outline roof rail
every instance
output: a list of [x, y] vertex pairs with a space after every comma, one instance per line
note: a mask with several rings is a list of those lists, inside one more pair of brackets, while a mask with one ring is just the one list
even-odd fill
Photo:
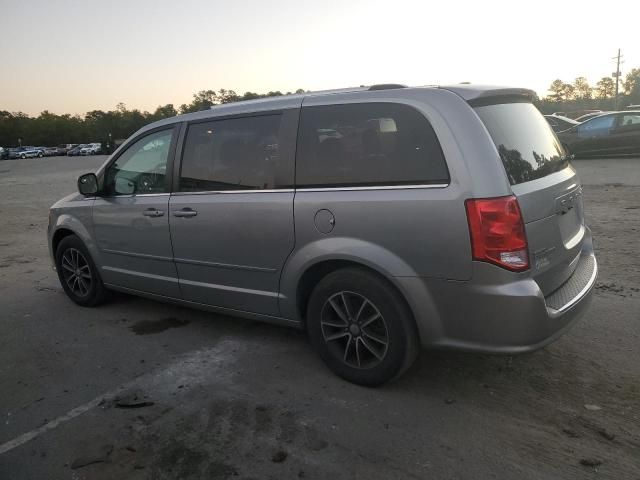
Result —
[[383, 90], [392, 89], [407, 88], [407, 86], [402, 84], [377, 84], [369, 87], [368, 90], [371, 91]]

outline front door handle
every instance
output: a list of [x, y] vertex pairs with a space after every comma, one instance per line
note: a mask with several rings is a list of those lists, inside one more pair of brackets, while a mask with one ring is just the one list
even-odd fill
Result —
[[145, 216], [152, 217], [160, 217], [164, 215], [164, 211], [153, 208], [149, 208], [145, 210], [141, 213]]
[[173, 212], [174, 217], [193, 217], [197, 215], [197, 211], [194, 210], [190, 208], [184, 208], [180, 210], [178, 210]]

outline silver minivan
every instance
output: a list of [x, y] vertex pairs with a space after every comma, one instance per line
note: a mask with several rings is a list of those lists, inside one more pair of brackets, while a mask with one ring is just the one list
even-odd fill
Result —
[[412, 363], [421, 347], [452, 348], [476, 352], [517, 353], [537, 349], [561, 335], [586, 309], [598, 271], [590, 231], [584, 220], [581, 184], [548, 123], [532, 103], [532, 90], [470, 86], [404, 88], [400, 85], [379, 85], [339, 91], [310, 93], [235, 103], [155, 122], [138, 131], [114, 153], [98, 171], [80, 176], [78, 190], [51, 207], [47, 240], [58, 275], [66, 294], [79, 305], [94, 306], [104, 300], [108, 290], [123, 291], [155, 299], [306, 329], [311, 342], [331, 370], [349, 381], [374, 386], [399, 376]]

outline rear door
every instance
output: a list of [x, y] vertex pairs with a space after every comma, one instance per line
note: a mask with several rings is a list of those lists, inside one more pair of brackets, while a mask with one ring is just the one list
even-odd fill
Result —
[[189, 301], [244, 311], [278, 315], [279, 280], [282, 267], [294, 244], [293, 201], [295, 139], [299, 108], [224, 118], [209, 119], [203, 122], [189, 124], [186, 132], [178, 181], [170, 200], [169, 217], [175, 264], [179, 275], [182, 297]]
[[569, 278], [577, 264], [586, 232], [582, 198], [582, 187], [574, 169], [563, 156], [561, 145], [545, 119], [530, 102], [517, 102], [481, 106], [474, 108], [487, 128], [495, 143], [514, 193], [518, 199], [525, 222], [532, 272], [537, 282], [545, 294], [551, 293]]

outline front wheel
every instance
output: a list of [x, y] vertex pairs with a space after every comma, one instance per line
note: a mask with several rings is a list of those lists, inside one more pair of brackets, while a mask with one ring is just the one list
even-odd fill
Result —
[[25, 159], [27, 158], [25, 154], [21, 154], [20, 157], [21, 159]]
[[419, 343], [414, 320], [404, 300], [396, 290], [382, 278], [358, 268], [346, 268], [331, 273], [321, 280], [312, 293], [307, 310], [307, 331], [312, 344], [329, 368], [337, 375], [353, 383], [368, 386], [378, 386], [399, 376], [412, 364], [417, 355]]
[[43, 156], [43, 153], [42, 152], [38, 152], [38, 155], [36, 155], [40, 158], [44, 157]]
[[57, 271], [60, 282], [67, 296], [78, 305], [90, 307], [95, 306], [103, 302], [106, 297], [106, 292], [98, 271], [84, 243], [75, 235], [71, 235], [62, 239], [56, 250], [55, 258]]

